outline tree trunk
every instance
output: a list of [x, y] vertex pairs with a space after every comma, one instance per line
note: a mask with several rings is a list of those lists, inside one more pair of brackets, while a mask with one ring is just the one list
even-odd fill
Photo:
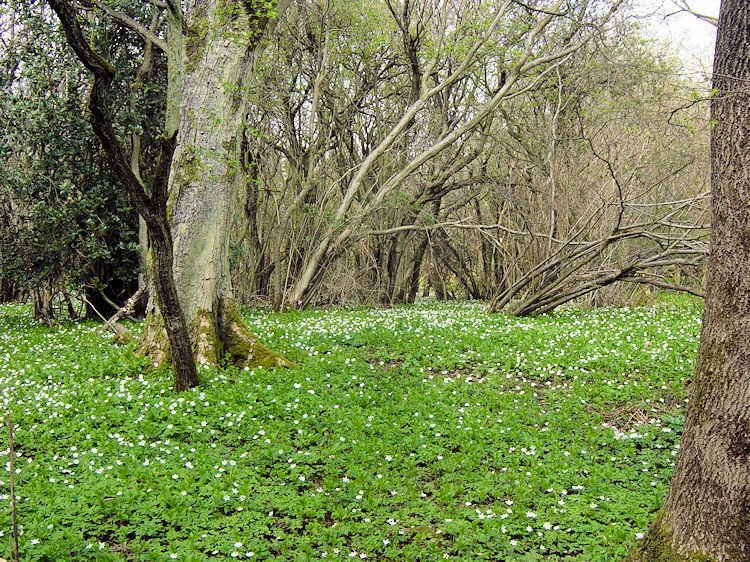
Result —
[[94, 74], [94, 79], [87, 102], [90, 112], [89, 118], [93, 129], [101, 141], [110, 164], [119, 176], [124, 189], [147, 224], [154, 246], [154, 282], [156, 298], [164, 314], [162, 321], [165, 343], [167, 340], [173, 349], [174, 387], [177, 392], [196, 386], [198, 382], [197, 370], [191, 352], [188, 332], [177, 297], [172, 272], [172, 245], [166, 210], [166, 187], [167, 175], [175, 147], [174, 124], [167, 118], [167, 132], [162, 138], [160, 155], [148, 194], [143, 183], [134, 173], [124, 155], [122, 147], [112, 125], [108, 96], [114, 70], [111, 64], [91, 48], [78, 21], [76, 10], [67, 0], [49, 0], [49, 3], [60, 19], [68, 42], [86, 68]]
[[428, 245], [428, 238], [427, 233], [422, 233], [410, 264], [411, 269], [408, 278], [408, 286], [404, 288], [406, 291], [404, 298], [404, 302], [410, 304], [414, 303], [419, 289], [420, 275], [424, 258]]
[[17, 300], [20, 296], [20, 292], [17, 288], [15, 284], [6, 278], [0, 277], [0, 304], [5, 303], [13, 302]]
[[750, 561], [750, 330], [750, 145], [750, 36], [750, 4], [745, 0], [722, 0], [713, 76], [715, 92], [711, 105], [713, 127], [711, 145], [712, 175], [712, 233], [702, 334], [689, 395], [689, 405], [679, 453], [667, 499], [634, 559], [647, 561], [708, 558], [723, 561]]
[[53, 323], [54, 314], [53, 301], [53, 293], [49, 286], [45, 283], [40, 287], [34, 289], [32, 293], [33, 311], [33, 318], [40, 320], [44, 325], [51, 326]]
[[[245, 112], [246, 82], [260, 37], [268, 20], [260, 2], [232, 5], [232, 17], [227, 17], [227, 7], [202, 0], [189, 2], [187, 9], [188, 30], [177, 142], [169, 180], [169, 215], [174, 248], [173, 271], [179, 299], [190, 333], [194, 356], [198, 363], [216, 365], [228, 358], [238, 366], [291, 366], [290, 362], [265, 348], [246, 327], [234, 301], [229, 269], [229, 241], [237, 191], [244, 180], [238, 158]], [[140, 348], [155, 361], [162, 361], [169, 352], [161, 317], [152, 310]]]

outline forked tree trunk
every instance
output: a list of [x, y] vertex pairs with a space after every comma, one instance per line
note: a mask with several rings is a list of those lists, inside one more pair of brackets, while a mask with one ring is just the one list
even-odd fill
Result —
[[668, 497], [634, 559], [645, 561], [670, 560], [750, 561], [750, 88], [750, 4], [745, 0], [722, 0], [713, 76], [715, 92], [711, 105], [713, 127], [711, 145], [712, 175], [712, 233], [702, 334], [689, 395], [689, 405], [682, 438]]
[[[174, 251], [173, 271], [179, 299], [190, 333], [194, 354], [198, 363], [217, 365], [227, 358], [239, 366], [292, 366], [287, 360], [265, 348], [247, 328], [234, 301], [229, 269], [229, 245], [235, 198], [244, 176], [239, 165], [242, 129], [245, 113], [246, 81], [251, 71], [251, 63], [268, 19], [259, 13], [265, 9], [260, 2], [233, 3], [229, 6], [205, 0], [194, 0], [187, 5], [188, 34], [186, 40], [184, 73], [177, 143], [169, 179], [169, 212]], [[156, 362], [164, 360], [169, 351], [160, 315], [151, 310], [141, 345], [142, 350]]]

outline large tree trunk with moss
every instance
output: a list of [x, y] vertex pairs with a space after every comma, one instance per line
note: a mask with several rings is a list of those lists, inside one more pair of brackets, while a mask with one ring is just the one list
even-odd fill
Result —
[[[169, 215], [174, 248], [174, 275], [180, 303], [190, 332], [194, 355], [199, 363], [217, 365], [227, 356], [239, 366], [290, 366], [289, 362], [264, 347], [245, 325], [234, 302], [229, 269], [229, 246], [236, 194], [245, 178], [240, 158], [245, 110], [246, 81], [251, 72], [251, 64], [264, 30], [269, 21], [268, 8], [261, 2], [243, 2], [194, 0], [187, 5], [187, 31], [177, 144], [170, 175]], [[151, 310], [141, 348], [156, 362], [164, 360], [169, 351], [160, 315]]]
[[172, 273], [172, 245], [166, 210], [168, 173], [175, 146], [175, 135], [168, 119], [166, 130], [161, 142], [161, 152], [148, 191], [141, 179], [137, 177], [124, 155], [123, 149], [112, 125], [113, 121], [109, 108], [109, 91], [115, 72], [111, 64], [92, 49], [79, 23], [76, 8], [66, 0], [47, 0], [60, 19], [67, 41], [83, 64], [95, 77], [86, 103], [90, 111], [89, 118], [93, 129], [101, 142], [110, 164], [119, 177], [124, 189], [146, 223], [153, 243], [154, 255], [153, 280], [156, 298], [162, 309], [161, 321], [164, 328], [164, 340], [169, 342], [173, 350], [174, 387], [177, 392], [196, 386], [198, 382], [196, 367], [192, 354], [187, 328], [179, 304]]
[[670, 560], [750, 561], [750, 87], [750, 4], [745, 0], [722, 0], [714, 68], [714, 95], [711, 106], [713, 127], [711, 147], [712, 173], [712, 233], [702, 334], [693, 379], [690, 384], [689, 405], [679, 453], [667, 499], [634, 559], [646, 561]]

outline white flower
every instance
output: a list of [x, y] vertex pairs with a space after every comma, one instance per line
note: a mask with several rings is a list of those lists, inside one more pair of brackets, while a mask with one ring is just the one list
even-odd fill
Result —
[[526, 513], [526, 517], [529, 518], [536, 518], [537, 516], [537, 514], [533, 512], [529, 511], [527, 512]]

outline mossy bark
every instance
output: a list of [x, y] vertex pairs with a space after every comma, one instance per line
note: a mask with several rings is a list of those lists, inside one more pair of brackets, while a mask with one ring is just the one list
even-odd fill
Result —
[[[229, 267], [229, 247], [236, 195], [246, 179], [239, 164], [246, 110], [247, 83], [267, 19], [241, 3], [189, 0], [186, 5], [187, 40], [177, 142], [169, 178], [169, 199], [167, 212], [173, 240], [173, 269], [178, 296], [190, 334], [193, 355], [198, 363], [220, 365], [227, 355], [237, 365], [293, 366], [289, 362], [262, 346], [245, 325], [234, 304]], [[140, 349], [157, 364], [169, 357], [169, 344], [164, 337], [160, 315], [152, 308]]]
[[223, 345], [223, 355], [235, 365], [242, 367], [255, 367], [259, 366], [273, 368], [279, 367], [294, 368], [294, 364], [281, 356], [262, 345], [246, 326], [235, 304], [226, 300], [221, 302], [218, 326], [220, 339]]
[[636, 552], [626, 558], [624, 562], [637, 562], [641, 561], [666, 562], [713, 562], [715, 559], [700, 553], [681, 551], [678, 544], [675, 544], [672, 529], [661, 510], [650, 526], [649, 531]]
[[694, 376], [690, 383], [689, 406], [669, 494], [659, 515], [633, 559], [646, 561], [687, 560], [750, 561], [750, 88], [750, 4], [745, 0], [723, 0], [721, 7], [713, 76], [716, 93], [711, 102], [713, 127], [711, 142], [712, 186], [712, 230], [703, 325]]
[[[296, 368], [295, 364], [264, 346], [248, 328], [242, 318], [238, 308], [232, 300], [224, 299], [216, 302], [215, 310], [200, 310], [195, 313], [190, 329], [193, 353], [197, 363], [203, 365], [218, 366], [226, 363], [239, 367]], [[155, 314], [147, 320], [147, 326], [140, 344], [141, 352], [157, 365], [170, 359], [169, 343], [160, 316]]]

